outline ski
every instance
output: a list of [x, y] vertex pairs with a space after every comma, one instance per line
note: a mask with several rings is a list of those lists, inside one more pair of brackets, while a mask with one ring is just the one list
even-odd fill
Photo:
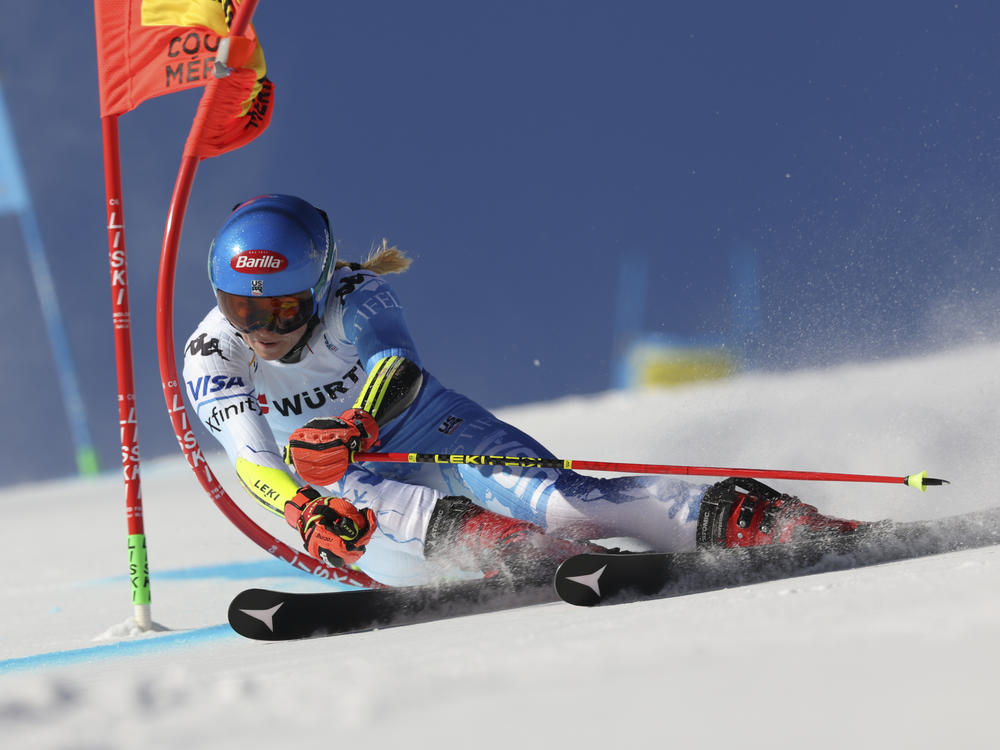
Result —
[[571, 557], [562, 563], [555, 576], [555, 590], [563, 601], [580, 607], [683, 595], [804, 575], [873, 565], [978, 547], [1000, 544], [1000, 507], [935, 520], [905, 523], [883, 522], [853, 534], [806, 541], [757, 547], [711, 550], [683, 553], [642, 552], [638, 553], [588, 553]]
[[229, 624], [239, 634], [250, 639], [280, 641], [353, 633], [497, 611], [541, 603], [558, 601], [551, 584], [514, 586], [500, 579], [478, 579], [437, 585], [308, 593], [291, 593], [257, 588], [241, 591], [231, 602], [228, 613]]
[[562, 563], [555, 574], [555, 586], [540, 582], [513, 587], [502, 579], [475, 580], [427, 586], [296, 593], [252, 588], [239, 593], [230, 604], [228, 616], [231, 627], [243, 637], [260, 640], [289, 640], [359, 632], [446, 619], [557, 601], [583, 606], [670, 597], [811, 574], [879, 564], [978, 547], [1000, 544], [1000, 508], [933, 520], [908, 523], [880, 523], [863, 532], [804, 542], [735, 549], [708, 550], [686, 553], [591, 553], [573, 556]]

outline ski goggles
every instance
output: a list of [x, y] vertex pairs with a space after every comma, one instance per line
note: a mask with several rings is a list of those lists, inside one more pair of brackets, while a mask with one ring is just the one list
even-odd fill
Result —
[[295, 294], [272, 297], [251, 297], [231, 294], [218, 289], [217, 297], [220, 310], [233, 327], [241, 333], [250, 333], [260, 330], [265, 330], [280, 334], [290, 333], [304, 325], [309, 321], [315, 310], [314, 298], [311, 290], [306, 290]]

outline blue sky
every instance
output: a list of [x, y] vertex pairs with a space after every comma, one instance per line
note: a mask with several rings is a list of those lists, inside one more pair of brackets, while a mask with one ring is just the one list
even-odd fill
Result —
[[[177, 274], [176, 331], [184, 337], [213, 303], [204, 268], [207, 245], [231, 205], [266, 190], [297, 193], [328, 210], [344, 258], [358, 258], [383, 237], [411, 252], [416, 264], [396, 282], [425, 364], [439, 379], [492, 407], [601, 391], [609, 385], [617, 274], [622, 258], [636, 253], [648, 264], [644, 328], [681, 337], [726, 337], [732, 329], [731, 253], [740, 247], [757, 257], [762, 324], [749, 345], [757, 367], [780, 368], [896, 355], [997, 336], [1000, 121], [1000, 7], [991, 2], [578, 2], [261, 2], [255, 19], [276, 89], [272, 127], [251, 146], [201, 165], [186, 220]], [[118, 437], [92, 9], [90, 2], [30, 3], [0, 0], [0, 72], [77, 362], [91, 423], [105, 467], [117, 463]], [[190, 92], [147, 102], [121, 120], [126, 226], [142, 454], [145, 459], [177, 451], [160, 391], [155, 342], [155, 283], [167, 204], [198, 95]], [[0, 388], [6, 396], [0, 482], [25, 481], [73, 472], [73, 458], [52, 361], [15, 218], [0, 217], [1, 264], [6, 296], [19, 312], [0, 343]]]

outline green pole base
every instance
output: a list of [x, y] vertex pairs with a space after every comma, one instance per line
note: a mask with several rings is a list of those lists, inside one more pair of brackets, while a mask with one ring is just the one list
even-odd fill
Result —
[[134, 605], [147, 605], [151, 603], [150, 581], [145, 538], [144, 534], [132, 534], [128, 536], [129, 560], [129, 574], [132, 591], [132, 600]]
[[77, 450], [76, 459], [79, 476], [90, 477], [97, 476], [100, 470], [98, 457], [94, 448], [90, 447]]

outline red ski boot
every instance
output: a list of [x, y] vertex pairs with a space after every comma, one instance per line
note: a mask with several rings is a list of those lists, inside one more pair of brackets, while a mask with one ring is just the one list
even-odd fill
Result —
[[424, 555], [428, 560], [444, 562], [464, 570], [481, 570], [487, 577], [504, 576], [514, 584], [550, 581], [560, 563], [572, 555], [586, 552], [605, 551], [601, 546], [586, 542], [576, 542], [548, 535], [539, 527], [528, 522], [503, 516], [474, 505], [467, 497], [449, 496], [439, 499], [430, 519], [425, 539]]
[[860, 522], [829, 517], [819, 513], [816, 507], [803, 503], [799, 499], [779, 492], [757, 480], [745, 478], [730, 478], [712, 486], [702, 499], [697, 528], [697, 543], [699, 547], [744, 547], [783, 543], [850, 534], [867, 525]]

